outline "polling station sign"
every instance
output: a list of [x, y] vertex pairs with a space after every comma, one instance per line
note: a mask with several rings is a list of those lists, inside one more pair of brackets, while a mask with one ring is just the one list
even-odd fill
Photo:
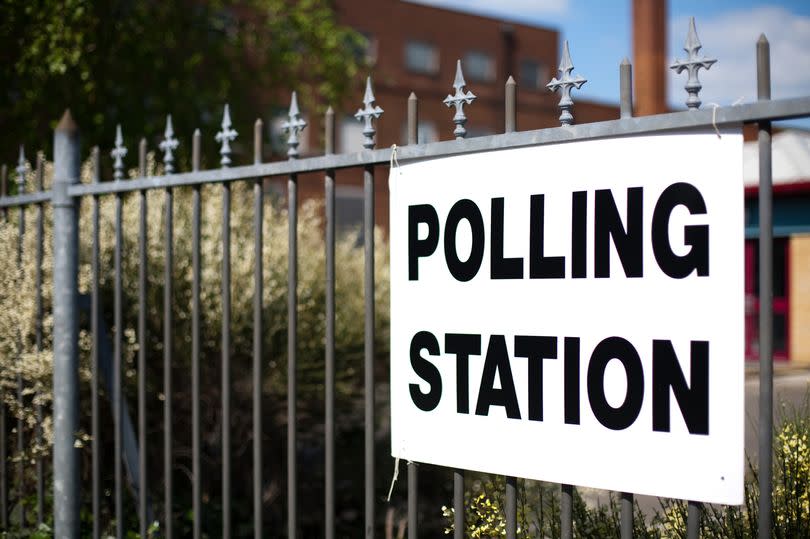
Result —
[[744, 358], [742, 137], [739, 131], [627, 137], [539, 146], [401, 163], [390, 175], [391, 321], [391, 439], [393, 456], [420, 462], [583, 486], [716, 503], [739, 504], [743, 501]]

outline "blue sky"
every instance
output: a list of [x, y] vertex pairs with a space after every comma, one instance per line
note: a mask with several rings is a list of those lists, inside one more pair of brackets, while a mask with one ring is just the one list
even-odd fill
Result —
[[[704, 87], [700, 94], [704, 104], [713, 103], [728, 105], [740, 100], [746, 102], [756, 100], [755, 45], [760, 33], [765, 33], [771, 44], [772, 82], [772, 98], [780, 98], [810, 95], [810, 0], [787, 0], [768, 2], [752, 0], [669, 0], [668, 5], [668, 60], [686, 56], [682, 49], [688, 28], [688, 18], [695, 15], [698, 34], [703, 46], [702, 53], [719, 60], [708, 72], [702, 71], [700, 77]], [[632, 60], [631, 0], [409, 0], [417, 2], [507, 19], [522, 23], [553, 27], [560, 31], [562, 39], [568, 39], [575, 70], [589, 80], [578, 94], [591, 100], [618, 103], [618, 63], [626, 56]], [[668, 76], [670, 105], [677, 109], [684, 106], [686, 73], [678, 76], [673, 72]], [[810, 121], [801, 124], [810, 127]]]

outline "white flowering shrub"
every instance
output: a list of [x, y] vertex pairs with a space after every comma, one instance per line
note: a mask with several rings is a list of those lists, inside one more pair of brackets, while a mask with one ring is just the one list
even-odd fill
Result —
[[[35, 346], [37, 321], [35, 299], [36, 251], [35, 208], [27, 208], [21, 266], [17, 260], [19, 211], [10, 209], [8, 222], [0, 223], [0, 381], [11, 424], [17, 416], [26, 422], [25, 453], [12, 455], [30, 462], [47, 455], [52, 439], [50, 411], [52, 375], [51, 333], [52, 261], [52, 211], [45, 205], [42, 277], [43, 309], [41, 350]], [[148, 475], [159, 478], [162, 473], [163, 387], [163, 311], [165, 244], [165, 194], [163, 190], [147, 192], [146, 338], [137, 335], [138, 297], [140, 193], [122, 196], [123, 384], [133, 423], [137, 425], [137, 358], [140, 345], [145, 347], [148, 427]], [[250, 452], [254, 289], [253, 182], [232, 183], [231, 234], [231, 361], [233, 469], [235, 484], [250, 483]], [[299, 437], [304, 445], [322, 437], [323, 409], [325, 309], [325, 257], [323, 211], [321, 201], [305, 200], [298, 205], [298, 391]], [[267, 451], [281, 453], [286, 407], [287, 375], [287, 282], [288, 227], [284, 201], [264, 199], [263, 294], [263, 429]], [[207, 464], [215, 466], [221, 450], [222, 228], [222, 185], [201, 187], [201, 237], [200, 352], [203, 451]], [[173, 318], [172, 364], [176, 469], [175, 493], [180, 507], [188, 507], [185, 470], [190, 468], [192, 249], [192, 188], [174, 189], [174, 238], [172, 314]], [[362, 429], [364, 323], [364, 258], [354, 233], [336, 241], [335, 341], [338, 430]], [[114, 300], [115, 196], [99, 197], [100, 248], [100, 305], [108, 340], [114, 338]], [[387, 372], [389, 295], [387, 245], [383, 233], [377, 229], [375, 260], [376, 355], [380, 380]], [[89, 312], [81, 312], [81, 427], [77, 444], [87, 447], [90, 419], [90, 355]], [[80, 210], [79, 290], [84, 296], [91, 292], [92, 198], [84, 197]], [[110, 402], [101, 381], [102, 452], [111, 451]], [[218, 474], [208, 474], [203, 479], [204, 498], [214, 504], [219, 491]], [[280, 492], [281, 474], [270, 461], [271, 469], [265, 473], [270, 501]], [[82, 183], [91, 182], [91, 165], [83, 164]], [[34, 467], [27, 466], [27, 486], [32, 492]], [[34, 428], [42, 427], [43, 444], [35, 445]], [[46, 189], [51, 181], [52, 165], [45, 164]], [[160, 173], [151, 155], [148, 174]], [[18, 381], [25, 390], [22, 403], [17, 400]], [[33, 173], [28, 175], [29, 191], [33, 186]], [[106, 474], [112, 463], [102, 462]], [[152, 479], [151, 488], [163, 488]]]
[[[774, 435], [772, 536], [777, 539], [810, 538], [810, 392], [804, 405], [792, 413], [786, 413]], [[751, 462], [745, 482], [744, 504], [740, 506], [703, 505], [700, 522], [700, 536], [709, 539], [753, 539], [758, 537], [758, 504], [759, 500], [758, 471]], [[472, 474], [465, 497], [465, 538], [505, 536], [504, 478], [482, 474]], [[518, 537], [547, 537], [555, 539], [560, 537], [560, 520], [559, 485], [518, 479]], [[573, 500], [573, 537], [582, 539], [620, 536], [620, 506], [611, 492], [606, 503], [586, 503], [575, 488]], [[686, 501], [662, 499], [660, 511], [645, 515], [636, 504], [633, 521], [633, 537], [655, 539], [686, 539], [688, 506]], [[445, 534], [452, 534], [454, 529], [454, 508], [441, 506]]]

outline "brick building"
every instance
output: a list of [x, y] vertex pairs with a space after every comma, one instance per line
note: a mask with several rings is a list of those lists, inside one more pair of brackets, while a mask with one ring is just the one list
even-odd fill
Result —
[[[517, 130], [528, 130], [559, 126], [558, 96], [544, 87], [557, 72], [561, 40], [558, 30], [520, 24], [397, 0], [334, 0], [339, 22], [356, 29], [367, 38], [366, 56], [370, 65], [377, 102], [385, 111], [377, 126], [377, 148], [406, 143], [407, 98], [412, 90], [419, 97], [420, 117], [419, 142], [453, 139], [452, 111], [441, 102], [452, 90], [456, 59], [461, 61], [468, 88], [478, 97], [468, 109], [468, 137], [499, 133], [504, 129], [504, 83], [510, 74], [517, 82]], [[774, 135], [774, 271], [775, 275], [774, 330], [775, 359], [810, 365], [810, 250], [810, 135], [804, 132], [788, 132]], [[636, 116], [668, 112], [666, 85], [671, 59], [666, 56], [667, 5], [665, 0], [632, 0], [633, 22], [634, 107]], [[756, 165], [755, 126], [746, 126], [745, 173], [746, 251], [746, 360], [758, 359], [757, 322], [758, 306]], [[356, 171], [337, 174], [337, 226], [345, 230], [361, 226], [363, 207], [362, 177]], [[362, 149], [362, 125], [353, 116], [363, 96], [364, 77], [356, 81], [356, 89], [351, 100], [336, 108], [337, 152], [350, 152]], [[575, 96], [574, 121], [584, 123], [618, 118], [618, 106], [585, 101]], [[387, 171], [380, 169], [375, 181], [377, 222], [385, 231], [388, 227], [388, 196]], [[319, 118], [311, 118], [302, 149], [304, 154], [319, 154], [323, 127]], [[301, 178], [299, 189], [303, 197], [322, 198], [322, 177]], [[571, 52], [576, 65], [576, 47]], [[277, 190], [283, 192], [283, 183], [278, 183]]]
[[[419, 97], [419, 142], [453, 139], [453, 110], [442, 103], [443, 99], [451, 92], [457, 59], [461, 61], [467, 86], [477, 97], [467, 109], [467, 137], [473, 137], [504, 132], [504, 84], [511, 74], [517, 82], [517, 130], [531, 130], [559, 125], [558, 96], [544, 87], [557, 72], [560, 56], [560, 36], [557, 30], [521, 24], [398, 0], [334, 0], [338, 22], [355, 29], [366, 37], [368, 45], [365, 53], [373, 83], [376, 102], [385, 112], [377, 123], [377, 148], [406, 143], [407, 98], [412, 91]], [[356, 89], [349, 101], [336, 107], [336, 151], [342, 153], [362, 150], [362, 124], [352, 116], [361, 104], [365, 79], [364, 75], [356, 81]], [[337, 227], [345, 229], [358, 226], [362, 221], [362, 177], [356, 172], [337, 174]], [[618, 106], [590, 102], [575, 98], [575, 122], [584, 123], [619, 118]], [[377, 223], [388, 230], [388, 197], [387, 172], [380, 169], [375, 182]], [[323, 127], [320, 118], [307, 117], [309, 123], [301, 149], [303, 155], [320, 153]], [[301, 178], [299, 189], [303, 197], [321, 198], [323, 190], [322, 180]], [[576, 64], [575, 48], [572, 55]]]
[[[774, 242], [773, 255], [774, 290], [774, 357], [778, 362], [787, 360], [796, 365], [810, 365], [810, 133], [799, 130], [785, 130], [773, 135], [772, 142], [773, 208]], [[746, 337], [746, 358], [755, 361], [759, 355], [758, 340], [759, 287], [758, 256], [758, 158], [757, 143], [753, 141], [745, 143], [744, 160], [746, 247], [745, 251]]]

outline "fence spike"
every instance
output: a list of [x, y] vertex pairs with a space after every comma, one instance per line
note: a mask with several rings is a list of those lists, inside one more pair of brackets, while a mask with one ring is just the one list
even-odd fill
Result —
[[147, 177], [147, 141], [145, 137], [142, 137], [139, 142], [138, 151], [138, 163], [139, 177]]
[[115, 159], [113, 167], [114, 171], [114, 179], [117, 181], [124, 179], [124, 169], [123, 158], [127, 155], [128, 151], [126, 147], [123, 144], [123, 140], [121, 126], [119, 123], [116, 129], [115, 147], [111, 152], [111, 156]]
[[263, 157], [263, 143], [262, 139], [263, 131], [263, 121], [259, 118], [257, 118], [254, 124], [254, 164], [261, 164]]
[[18, 186], [17, 194], [19, 195], [24, 193], [25, 183], [26, 159], [25, 160], [24, 146], [20, 144], [19, 151], [18, 166], [16, 167], [17, 177], [17, 188]]
[[633, 116], [633, 104], [632, 81], [632, 65], [627, 57], [625, 57], [620, 64], [620, 118], [629, 118]]
[[477, 97], [470, 91], [463, 91], [466, 84], [462, 71], [460, 60], [457, 60], [456, 71], [453, 86], [455, 90], [455, 95], [448, 94], [443, 102], [448, 108], [454, 106], [456, 111], [453, 120], [455, 125], [454, 134], [457, 140], [465, 138], [467, 132], [464, 126], [466, 124], [467, 118], [464, 112], [463, 108], [465, 104], [469, 105]]
[[164, 134], [164, 139], [159, 145], [159, 149], [164, 152], [164, 164], [165, 174], [172, 174], [174, 171], [174, 158], [173, 151], [176, 150], [179, 145], [179, 141], [174, 136], [171, 114], [168, 114], [166, 126]]
[[677, 59], [669, 66], [679, 74], [686, 69], [688, 73], [688, 78], [685, 88], [688, 94], [686, 105], [691, 110], [695, 110], [699, 109], [701, 102], [699, 95], [702, 85], [699, 80], [698, 73], [700, 68], [709, 69], [717, 60], [698, 55], [702, 45], [697, 35], [694, 17], [690, 17], [688, 34], [683, 49], [688, 54], [688, 58], [684, 61]]
[[282, 124], [282, 129], [288, 136], [287, 145], [288, 143], [288, 150], [287, 154], [290, 159], [296, 159], [299, 155], [298, 147], [300, 143], [298, 135], [307, 125], [307, 122], [302, 119], [297, 100], [297, 94], [294, 90], [291, 97], [291, 101], [288, 114], [288, 120]]
[[231, 160], [230, 156], [232, 152], [231, 149], [230, 144], [238, 135], [237, 131], [233, 129], [229, 110], [229, 105], [225, 103], [224, 108], [223, 119], [221, 125], [221, 130], [215, 136], [216, 141], [221, 143], [220, 153], [221, 157], [220, 163], [223, 168], [227, 168], [231, 164]]
[[378, 119], [384, 112], [382, 108], [374, 104], [375, 98], [372, 88], [371, 77], [367, 77], [363, 102], [364, 108], [357, 111], [354, 117], [359, 121], [364, 121], [364, 126], [363, 133], [364, 137], [363, 146], [367, 149], [372, 149], [375, 144], [375, 139], [376, 130], [373, 124], [373, 119]]
[[[7, 165], [3, 163], [0, 167], [0, 197], [6, 197], [8, 194], [7, 169]], [[4, 207], [4, 213], [8, 211]]]
[[93, 146], [91, 153], [92, 168], [92, 172], [91, 183], [99, 183], [101, 180], [100, 152], [99, 146]]
[[510, 74], [505, 85], [505, 132], [509, 133], [516, 131], [516, 104], [517, 84], [513, 77]]
[[199, 128], [195, 128], [193, 132], [192, 139], [192, 171], [196, 172], [200, 170], [201, 164], [201, 133]]
[[551, 91], [555, 92], [559, 90], [561, 98], [558, 106], [561, 111], [559, 119], [562, 126], [571, 125], [573, 121], [572, 111], [574, 103], [571, 97], [571, 90], [574, 88], [579, 89], [588, 81], [578, 74], [572, 77], [572, 73], [574, 68], [570, 55], [568, 41], [564, 41], [563, 51], [558, 70], [561, 76], [560, 80], [555, 77], [545, 86]]
[[37, 164], [36, 183], [38, 191], [44, 191], [44, 168], [45, 160], [44, 153], [40, 151], [37, 155]]
[[334, 153], [335, 139], [334, 126], [335, 114], [331, 104], [327, 109], [324, 116], [324, 146], [325, 154], [329, 155]]

